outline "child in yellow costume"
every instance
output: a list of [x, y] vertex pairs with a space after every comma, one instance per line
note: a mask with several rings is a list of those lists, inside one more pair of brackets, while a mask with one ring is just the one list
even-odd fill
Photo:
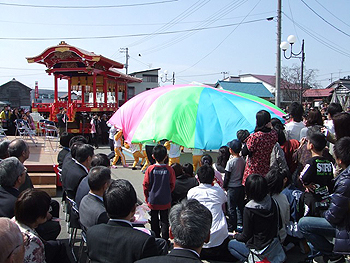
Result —
[[203, 155], [204, 151], [205, 150], [199, 149], [193, 149], [192, 153], [193, 157], [193, 164], [194, 172], [198, 171], [197, 170], [201, 165], [200, 166], [200, 161]]
[[141, 144], [135, 144], [133, 143], [129, 144], [126, 142], [125, 141], [124, 146], [132, 152], [134, 159], [133, 165], [132, 166], [132, 170], [136, 170], [137, 169], [136, 166], [139, 161], [139, 158], [141, 158], [141, 164], [142, 164], [145, 158], [143, 154], [141, 152]]
[[150, 164], [149, 160], [148, 159], [145, 147], [145, 143], [143, 143], [142, 146], [142, 153], [145, 158], [144, 159], [145, 161], [143, 167], [141, 168], [141, 172], [144, 173], [145, 173], [146, 170]]
[[115, 134], [114, 139], [114, 144], [115, 156], [112, 163], [112, 168], [116, 169], [117, 168], [116, 164], [119, 158], [121, 158], [121, 161], [123, 165], [124, 168], [128, 167], [128, 165], [126, 163], [125, 157], [122, 151], [122, 137], [123, 133], [122, 130], [120, 130]]
[[180, 165], [180, 159], [181, 149], [185, 148], [184, 147], [174, 143], [172, 141], [168, 141], [163, 145], [166, 147], [169, 152], [169, 166], [170, 166], [174, 163], [179, 163]]

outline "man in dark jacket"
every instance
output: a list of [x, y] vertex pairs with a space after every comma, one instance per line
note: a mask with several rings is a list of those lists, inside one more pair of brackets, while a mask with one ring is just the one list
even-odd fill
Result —
[[170, 227], [170, 237], [174, 239], [174, 248], [170, 253], [165, 256], [153, 257], [143, 259], [137, 262], [147, 263], [168, 262], [174, 263], [195, 262], [202, 262], [199, 256], [204, 243], [209, 241], [210, 237], [210, 231], [212, 220], [212, 215], [209, 209], [207, 208], [194, 198], [189, 200], [184, 200], [180, 203], [172, 207], [169, 215]]
[[[23, 164], [29, 158], [30, 152], [29, 145], [24, 140], [20, 139], [14, 139], [9, 145], [8, 150], [9, 156], [18, 158], [19, 161]], [[33, 188], [33, 184], [27, 172], [26, 174], [25, 180], [24, 182], [19, 189], [19, 193], [29, 188]]]
[[136, 191], [129, 181], [123, 179], [119, 179], [112, 182], [104, 194], [104, 202], [108, 215], [111, 218], [107, 224], [100, 224], [90, 227], [87, 232], [88, 255], [92, 262], [116, 262], [131, 263], [143, 258], [159, 255], [156, 243], [155, 238], [142, 231], [133, 228], [131, 222], [136, 210], [137, 200]]
[[80, 142], [77, 142], [72, 145], [71, 149], [72, 159], [68, 161], [63, 163], [61, 176], [62, 180], [62, 185], [67, 194], [70, 198], [74, 199], [76, 194], [77, 189], [82, 179], [87, 176], [88, 172], [90, 168], [92, 158], [94, 154], [94, 150], [92, 146], [87, 144], [84, 144]]
[[67, 115], [66, 114], [66, 109], [65, 109], [61, 107], [60, 110], [60, 111], [57, 115], [58, 124], [59, 132], [60, 137], [66, 130], [66, 126], [68, 119]]
[[[325, 213], [325, 218], [309, 217], [305, 217], [301, 218], [298, 224], [298, 227], [305, 237], [314, 247], [314, 248], [322, 253], [324, 262], [345, 262], [343, 254], [350, 254], [350, 173], [350, 137], [343, 137], [335, 143], [334, 151], [338, 165], [345, 170], [341, 174], [334, 179], [335, 183], [329, 208]], [[335, 237], [335, 244], [330, 243], [327, 239]]]
[[5, 217], [12, 218], [14, 215], [14, 206], [16, 201], [19, 194], [19, 187], [24, 183], [26, 174], [26, 170], [22, 163], [15, 157], [9, 157], [1, 162], [0, 165], [0, 217]]

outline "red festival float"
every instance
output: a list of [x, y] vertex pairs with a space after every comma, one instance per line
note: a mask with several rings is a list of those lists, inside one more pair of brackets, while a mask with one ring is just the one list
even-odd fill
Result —
[[[68, 132], [73, 133], [88, 133], [90, 125], [87, 119], [87, 113], [101, 113], [115, 112], [121, 104], [128, 100], [127, 83], [140, 82], [143, 80], [122, 73], [117, 69], [123, 69], [124, 65], [100, 55], [69, 45], [63, 41], [59, 45], [48, 48], [38, 56], [27, 58], [28, 63], [37, 63], [44, 64], [47, 68], [46, 72], [50, 75], [54, 75], [54, 103], [33, 103], [32, 107], [32, 111], [42, 113], [47, 116], [48, 115], [50, 120], [57, 121], [56, 115], [61, 107], [66, 108], [69, 119], [68, 126]], [[60, 101], [58, 95], [58, 81], [63, 79], [68, 81], [68, 100]], [[80, 94], [81, 100], [72, 100], [72, 90]], [[122, 98], [118, 98], [118, 93], [122, 94]], [[91, 98], [89, 103], [88, 97]]]

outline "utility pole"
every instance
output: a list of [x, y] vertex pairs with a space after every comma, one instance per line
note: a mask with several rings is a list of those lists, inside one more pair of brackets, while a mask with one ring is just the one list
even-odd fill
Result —
[[224, 72], [226, 71], [220, 73], [223, 74], [223, 80], [225, 80], [226, 76], [227, 73], [228, 75], [228, 72]]
[[280, 89], [281, 79], [281, 51], [280, 47], [281, 41], [281, 26], [282, 14], [281, 16], [282, 10], [282, 0], [276, 0], [278, 1], [277, 14], [277, 45], [276, 64], [276, 81], [275, 86], [276, 84], [275, 101], [275, 105], [278, 107], [280, 107], [280, 93], [281, 87]]
[[126, 62], [125, 64], [126, 74], [128, 74], [128, 63], [129, 57], [128, 53], [128, 49], [127, 47], [125, 48], [120, 48], [120, 52], [123, 53], [127, 54], [126, 55]]
[[304, 38], [302, 41], [301, 58], [301, 81], [300, 98], [300, 104], [302, 105], [303, 94], [304, 84], [304, 63], [305, 59], [304, 44]]

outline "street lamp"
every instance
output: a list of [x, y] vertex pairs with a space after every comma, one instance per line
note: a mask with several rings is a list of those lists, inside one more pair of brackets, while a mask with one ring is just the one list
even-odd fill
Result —
[[[284, 53], [284, 57], [287, 59], [296, 58], [300, 58], [301, 60], [301, 69], [300, 88], [300, 104], [302, 104], [303, 89], [303, 85], [304, 65], [305, 56], [304, 47], [304, 38], [302, 41], [301, 51], [298, 53], [294, 53], [292, 47], [293, 49], [293, 44], [295, 43], [296, 39], [297, 38], [293, 35], [289, 35], [287, 39], [288, 42], [285, 41], [280, 44], [280, 48], [282, 49]], [[289, 56], [286, 56], [286, 52], [288, 49], [290, 45], [291, 49]]]
[[169, 78], [168, 80], [168, 71], [166, 70], [164, 70], [164, 75], [162, 74], [160, 74], [160, 78], [163, 83], [168, 82], [172, 82], [173, 86], [175, 83], [175, 72], [172, 73], [172, 78]]

